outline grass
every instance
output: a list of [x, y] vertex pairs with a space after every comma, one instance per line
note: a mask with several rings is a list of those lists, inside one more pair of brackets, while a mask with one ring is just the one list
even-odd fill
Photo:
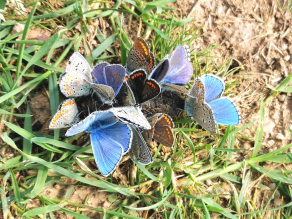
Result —
[[[268, 211], [272, 218], [292, 218], [291, 199], [291, 172], [288, 166], [292, 162], [291, 153], [285, 152], [291, 148], [291, 144], [266, 154], [260, 154], [263, 135], [264, 105], [281, 92], [291, 92], [291, 88], [288, 84], [291, 80], [291, 74], [279, 85], [272, 89], [271, 95], [261, 101], [259, 124], [255, 136], [243, 136], [240, 132], [256, 122], [236, 127], [219, 127], [220, 134], [214, 135], [197, 128], [197, 123], [185, 117], [176, 121], [175, 133], [177, 141], [171, 153], [161, 155], [162, 146], [160, 144], [154, 155], [154, 162], [146, 167], [136, 162], [130, 175], [130, 185], [124, 186], [111, 177], [101, 178], [97, 170], [88, 168], [86, 161], [93, 158], [91, 146], [82, 147], [74, 143], [81, 135], [65, 139], [64, 132], [57, 130], [47, 135], [35, 130], [28, 103], [30, 94], [34, 93], [41, 85], [46, 87], [50, 97], [50, 106], [53, 116], [59, 104], [58, 76], [64, 71], [63, 63], [73, 51], [82, 49], [88, 61], [92, 64], [107, 60], [112, 61], [119, 61], [124, 64], [134, 36], [128, 36], [125, 20], [136, 23], [138, 33], [149, 38], [150, 47], [159, 61], [179, 44], [189, 44], [199, 36], [196, 30], [186, 29], [185, 25], [193, 18], [182, 19], [172, 16], [173, 9], [165, 6], [170, 0], [162, 0], [154, 2], [128, 1], [114, 3], [107, 1], [102, 2], [86, 1], [67, 1], [59, 5], [52, 5], [49, 1], [29, 2], [23, 5], [32, 7], [31, 14], [19, 16], [16, 9], [3, 14], [5, 19], [0, 26], [0, 47], [1, 121], [0, 127], [1, 139], [0, 177], [1, 211], [3, 218], [14, 217], [31, 218], [56, 217], [53, 212], [63, 212], [76, 218], [88, 218], [85, 211], [100, 212], [107, 218], [138, 218], [141, 214], [146, 217], [181, 218], [210, 218], [217, 214], [222, 218], [263, 218]], [[241, 67], [230, 69], [233, 60], [226, 59], [221, 66], [217, 66], [209, 54], [216, 46], [210, 46], [207, 50], [192, 51], [192, 60], [195, 71], [193, 77], [208, 73], [215, 73], [221, 76], [234, 78], [233, 74]], [[85, 199], [83, 204], [73, 203], [67, 200], [74, 191], [85, 187], [95, 187], [107, 192], [109, 201], [112, 202], [111, 209], [91, 207]], [[96, 39], [100, 45], [92, 49], [86, 38], [91, 34], [88, 27], [94, 18], [106, 20], [112, 29], [111, 34], [105, 34], [102, 29], [96, 28]], [[63, 184], [67, 177], [76, 180], [74, 184], [66, 183], [66, 192], [63, 198], [51, 198], [40, 192], [55, 183]], [[254, 145], [253, 154], [247, 159], [234, 162], [232, 157], [243, 150], [238, 140], [249, 138]], [[38, 27], [54, 32], [46, 42], [27, 39], [28, 32], [32, 27]], [[272, 197], [279, 193], [284, 202], [276, 208], [271, 205]], [[261, 191], [271, 192], [271, 198], [266, 202], [259, 200], [257, 196]], [[11, 33], [14, 23], [24, 24], [24, 30], [19, 33]], [[40, 200], [41, 205], [32, 209], [28, 207], [31, 200]], [[276, 188], [272, 189], [261, 183], [263, 178], [275, 184]], [[235, 79], [227, 85], [227, 93], [238, 83]], [[274, 164], [273, 169], [267, 169], [263, 165], [266, 161]], [[94, 3], [98, 4], [98, 8], [89, 9]], [[21, 41], [15, 40], [22, 33]], [[74, 29], [80, 24], [80, 32]], [[231, 191], [223, 190], [227, 185]], [[187, 85], [190, 89], [193, 80]], [[22, 114], [18, 109], [24, 109]]]

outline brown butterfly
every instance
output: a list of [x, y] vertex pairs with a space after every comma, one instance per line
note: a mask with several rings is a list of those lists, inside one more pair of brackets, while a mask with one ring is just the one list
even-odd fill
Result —
[[131, 105], [140, 104], [150, 100], [154, 98], [160, 94], [161, 90], [161, 89], [158, 83], [153, 79], [147, 79], [147, 77], [146, 72], [142, 69], [138, 69], [140, 70], [136, 70], [127, 77], [126, 76], [126, 80], [130, 88], [129, 91], [131, 98], [130, 98], [132, 101]]
[[152, 129], [150, 130], [143, 130], [142, 134], [144, 138], [147, 143], [150, 143], [153, 139], [162, 144], [169, 147], [173, 146], [174, 142], [174, 138], [172, 130], [174, 128], [174, 124], [170, 116], [166, 114], [163, 114], [159, 113], [157, 114], [156, 114], [152, 117], [148, 118], [149, 123], [150, 122]]
[[130, 73], [138, 69], [144, 69], [148, 75], [151, 71], [152, 71], [155, 65], [155, 59], [153, 54], [149, 49], [148, 45], [147, 44], [142, 38], [138, 38], [134, 43], [128, 55], [128, 57], [126, 63], [126, 68], [128, 73]]

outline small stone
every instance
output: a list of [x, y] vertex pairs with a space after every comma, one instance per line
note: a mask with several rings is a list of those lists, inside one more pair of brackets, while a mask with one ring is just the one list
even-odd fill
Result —
[[279, 95], [278, 98], [279, 101], [284, 102], [286, 95], [282, 94], [284, 95]]
[[290, 59], [290, 55], [288, 55], [284, 57], [284, 60], [289, 61]]
[[273, 146], [275, 143], [275, 141], [274, 140], [270, 140], [267, 142], [269, 146]]
[[207, 181], [206, 179], [206, 184], [209, 186], [213, 185], [212, 184], [212, 182], [209, 178]]
[[285, 139], [284, 135], [282, 133], [278, 133], [276, 136], [276, 139], [281, 140]]
[[243, 149], [248, 150], [252, 147], [251, 146], [250, 142], [245, 142], [243, 146]]
[[271, 183], [267, 186], [272, 190], [274, 190], [276, 188], [276, 184], [275, 183]]

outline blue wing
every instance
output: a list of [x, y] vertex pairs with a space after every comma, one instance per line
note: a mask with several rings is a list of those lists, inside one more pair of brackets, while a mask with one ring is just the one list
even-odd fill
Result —
[[169, 56], [167, 55], [166, 55], [163, 60], [159, 63], [151, 73], [149, 77], [149, 79], [153, 79], [157, 81], [159, 84], [162, 80], [163, 81], [164, 78], [167, 74], [169, 70], [170, 66]]
[[119, 122], [107, 128], [106, 129], [106, 133], [109, 137], [110, 141], [112, 141], [118, 143], [123, 149], [123, 155], [127, 153], [130, 149], [132, 142], [133, 135], [129, 125], [126, 124], [122, 122]]
[[225, 89], [225, 84], [223, 80], [219, 77], [215, 75], [211, 74], [207, 74], [200, 77], [204, 84], [205, 90], [205, 102], [207, 102], [207, 103], [217, 98], [221, 97], [221, 96]]
[[193, 74], [193, 70], [192, 65], [189, 61], [189, 50], [187, 46], [185, 46], [179, 45], [172, 53], [170, 57], [170, 66], [168, 71], [166, 75], [162, 81], [160, 82], [164, 83], [177, 84], [184, 85], [189, 82]]
[[115, 93], [115, 97], [117, 95], [124, 81], [126, 74], [126, 70], [123, 66], [116, 64], [115, 65], [111, 65], [107, 66], [104, 68], [104, 72], [106, 80], [105, 85], [111, 86], [113, 89]]
[[107, 176], [111, 174], [116, 168], [122, 157], [123, 153], [123, 149], [120, 144], [114, 141], [111, 141], [107, 132], [107, 129], [104, 129], [100, 130], [96, 130], [90, 133], [91, 141], [91, 143], [96, 163], [99, 169], [103, 176]]
[[103, 63], [97, 64], [94, 68], [92, 72], [92, 74], [94, 77], [94, 82], [98, 84], [106, 84], [106, 80], [104, 72], [104, 68], [108, 65], [109, 65], [108, 63], [104, 62]]
[[208, 103], [212, 110], [215, 118], [216, 123], [226, 125], [236, 125], [240, 123], [240, 116], [238, 111], [236, 108], [235, 104], [229, 99], [225, 97], [221, 97], [223, 98], [215, 99], [215, 100]]
[[119, 119], [115, 117], [113, 113], [109, 111], [98, 111], [91, 114], [83, 120], [80, 122], [74, 125], [69, 129], [67, 131], [65, 135], [66, 136], [72, 136], [79, 133], [86, 131], [91, 131], [91, 129], [96, 129], [97, 127], [102, 128], [100, 127], [104, 128], [113, 124], [117, 123], [119, 120]]

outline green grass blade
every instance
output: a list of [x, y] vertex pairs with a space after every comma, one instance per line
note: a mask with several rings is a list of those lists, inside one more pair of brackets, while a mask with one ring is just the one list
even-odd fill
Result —
[[4, 185], [3, 187], [2, 183], [1, 181], [1, 186], [0, 191], [1, 195], [2, 207], [3, 214], [3, 218], [6, 219], [8, 218], [8, 213], [9, 213], [7, 200], [6, 193], [4, 190]]
[[12, 115], [17, 117], [21, 117], [25, 118], [30, 117], [30, 119], [32, 115], [24, 114], [19, 114], [11, 113], [2, 109], [0, 109], [0, 114], [8, 115]]
[[[23, 54], [25, 46], [25, 44], [21, 44], [19, 49], [19, 53], [17, 65], [16, 74], [16, 79], [15, 86], [17, 83], [20, 78], [20, 74], [22, 62]], [[25, 25], [25, 27], [23, 33], [22, 40], [26, 40], [26, 39], [28, 32], [33, 16], [34, 13], [38, 4], [38, 1], [36, 1], [33, 8], [30, 13]]]
[[73, 151], [81, 149], [79, 146], [77, 146], [63, 142], [56, 140], [43, 137], [33, 137], [35, 138], [31, 138], [31, 142], [38, 143], [42, 143], [54, 145], [54, 146], [67, 149], [68, 150], [75, 150]]
[[20, 127], [13, 124], [9, 122], [5, 121], [4, 120], [4, 124], [16, 133], [17, 133], [23, 137], [24, 138], [28, 140], [31, 140], [31, 138], [36, 137], [34, 135], [24, 129], [20, 128]]
[[[18, 156], [14, 158], [12, 158], [8, 160], [4, 163], [0, 163], [0, 170], [6, 170], [10, 168], [17, 167], [15, 166], [19, 166], [24, 163], [22, 161], [22, 156]], [[3, 139], [4, 135], [3, 137], [1, 135], [2, 140]]]
[[[59, 104], [59, 89], [57, 82], [57, 78], [55, 73], [54, 73], [50, 75], [49, 76], [49, 88], [50, 104], [52, 116], [57, 112]], [[59, 139], [60, 131], [59, 129], [55, 130], [54, 131], [54, 139]]]
[[[56, 67], [45, 63], [40, 60], [38, 60], [34, 63], [33, 64], [35, 65], [43, 68], [49, 70], [58, 72], [63, 73], [65, 70], [61, 68]], [[23, 55], [23, 59], [29, 62], [32, 58], [33, 56], [30, 55], [25, 51]], [[19, 51], [15, 49], [9, 48], [8, 49], [6, 46], [5, 51], [11, 52], [16, 55], [20, 54], [19, 53]]]
[[56, 165], [39, 158], [29, 155], [24, 154], [24, 156], [32, 162], [38, 163], [43, 165], [49, 168], [54, 170], [62, 175], [63, 175], [76, 180], [84, 183], [90, 185], [103, 188], [107, 190], [113, 192], [117, 192], [126, 195], [126, 196], [133, 195], [130, 191], [128, 191], [126, 187], [115, 185], [111, 185], [105, 182], [98, 180], [87, 179], [87, 178], [79, 176], [79, 175], [71, 171], [65, 169]]
[[138, 162], [136, 158], [134, 158], [135, 163], [144, 174], [146, 175], [151, 179], [157, 182], [159, 181], [159, 179], [153, 175], [142, 165]]
[[94, 59], [95, 59], [100, 55], [107, 49], [112, 45], [116, 38], [116, 34], [112, 34], [112, 35], [102, 42], [97, 48], [92, 51], [93, 60]]
[[16, 86], [19, 80], [20, 80], [24, 73], [26, 73], [27, 69], [31, 66], [36, 62], [41, 59], [44, 55], [46, 55], [49, 50], [50, 50], [52, 46], [58, 38], [58, 34], [54, 34], [54, 35], [50, 37], [50, 39], [45, 42], [40, 49], [39, 49], [28, 63], [21, 73], [18, 77], [12, 89], [14, 89]]
[[196, 156], [195, 149], [194, 145], [191, 139], [181, 130], [180, 132], [181, 132], [183, 136], [187, 141], [190, 148], [193, 154], [194, 158], [195, 161]]
[[41, 166], [38, 171], [36, 182], [34, 187], [30, 194], [29, 194], [27, 198], [29, 199], [33, 199], [34, 198], [41, 192], [44, 187], [44, 185], [46, 181], [48, 172], [48, 168], [44, 166]]
[[211, 219], [210, 214], [204, 202], [205, 201], [202, 201], [203, 209], [205, 217], [205, 219]]
[[217, 209], [220, 211], [215, 211], [219, 213], [220, 213], [226, 217], [232, 219], [237, 219], [237, 217], [236, 217], [227, 211], [225, 210], [227, 209], [225, 209], [218, 204], [214, 202], [211, 198], [203, 198], [202, 201], [203, 199], [204, 203], [208, 204], [208, 209], [211, 210], [213, 210], [209, 207], [212, 207]]
[[243, 208], [244, 204], [245, 206], [246, 197], [246, 193], [248, 188], [250, 184], [251, 178], [251, 173], [252, 172], [248, 171], [242, 183], [242, 185], [239, 196], [240, 208]]
[[60, 210], [62, 207], [58, 205], [50, 205], [43, 207], [35, 208], [31, 210], [26, 211], [22, 216], [30, 217], [33, 216], [40, 215], [55, 211]]
[[14, 96], [23, 90], [35, 83], [43, 80], [47, 78], [52, 72], [50, 71], [48, 72], [47, 72], [40, 76], [32, 80], [27, 82], [21, 86], [4, 95], [0, 97], [0, 103], [1, 103]]
[[[23, 140], [23, 149], [24, 153], [29, 154], [31, 154], [32, 148], [32, 144], [30, 140], [25, 138]], [[28, 117], [26, 117], [24, 121], [24, 129], [29, 132], [32, 133], [32, 120], [30, 116]], [[29, 115], [30, 115], [30, 111], [29, 106], [27, 103], [27, 107], [26, 114]]]
[[16, 201], [19, 206], [21, 205], [21, 197], [18, 185], [18, 181], [17, 183], [13, 170], [12, 172], [12, 169], [9, 169], [10, 174], [13, 188]]
[[137, 208], [132, 207], [128, 206], [123, 206], [126, 208], [127, 208], [131, 210], [142, 211], [146, 210], [155, 209], [159, 207], [165, 202], [166, 202], [166, 201], [172, 193], [172, 191], [169, 191], [167, 195], [160, 201], [153, 205], [145, 207]]

